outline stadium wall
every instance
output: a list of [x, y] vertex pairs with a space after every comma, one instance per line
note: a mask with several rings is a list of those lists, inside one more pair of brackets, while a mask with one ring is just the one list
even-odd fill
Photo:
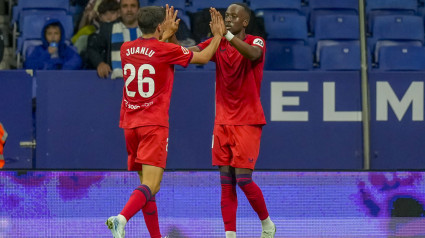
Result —
[[[121, 170], [126, 168], [126, 153], [122, 130], [118, 128], [119, 112], [122, 94], [123, 80], [100, 80], [94, 71], [38, 71], [32, 76], [23, 71], [0, 71], [0, 120], [10, 135], [5, 146], [6, 169], [113, 169]], [[359, 170], [363, 168], [360, 73], [356, 71], [332, 72], [265, 71], [262, 84], [261, 97], [268, 124], [264, 127], [258, 169]], [[424, 117], [424, 72], [370, 72], [369, 79], [371, 114], [371, 170], [424, 169], [423, 158], [425, 154], [422, 136], [425, 132]], [[211, 169], [211, 143], [214, 118], [214, 71], [176, 71], [170, 113], [170, 131], [168, 169]], [[20, 142], [37, 142], [34, 149], [20, 146]]]

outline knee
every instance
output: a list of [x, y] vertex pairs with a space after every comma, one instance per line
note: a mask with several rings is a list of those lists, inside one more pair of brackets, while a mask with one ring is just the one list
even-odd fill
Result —
[[159, 192], [160, 188], [160, 183], [156, 184], [152, 183], [146, 183], [146, 186], [148, 186], [151, 192], [152, 196], [153, 196], [157, 193]]
[[236, 175], [236, 180], [239, 187], [242, 187], [252, 182], [252, 175], [250, 174], [240, 174]]

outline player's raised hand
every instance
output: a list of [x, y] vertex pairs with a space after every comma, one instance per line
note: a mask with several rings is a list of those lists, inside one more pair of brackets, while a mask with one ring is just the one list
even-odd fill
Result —
[[162, 28], [162, 36], [161, 40], [166, 40], [173, 36], [176, 32], [177, 32], [180, 20], [181, 19], [177, 19], [177, 16], [178, 10], [174, 10], [174, 8], [172, 5], [170, 8], [168, 4], [166, 4], [166, 16], [164, 21], [161, 26]]
[[214, 8], [210, 8], [210, 12], [211, 18], [210, 25], [211, 31], [214, 36], [223, 36], [224, 32], [223, 31], [224, 24], [220, 13]]

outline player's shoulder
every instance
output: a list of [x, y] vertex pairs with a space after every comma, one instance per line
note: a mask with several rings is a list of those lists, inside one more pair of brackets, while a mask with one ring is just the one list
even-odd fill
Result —
[[121, 49], [125, 49], [133, 45], [134, 45], [134, 41], [137, 41], [135, 40], [133, 41], [122, 42], [124, 43], [121, 45]]

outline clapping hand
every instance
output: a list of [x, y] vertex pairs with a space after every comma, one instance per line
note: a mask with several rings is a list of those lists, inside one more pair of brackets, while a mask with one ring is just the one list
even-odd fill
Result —
[[164, 41], [168, 39], [174, 35], [177, 32], [180, 20], [181, 19], [177, 19], [176, 21], [178, 10], [174, 10], [174, 8], [172, 5], [170, 8], [168, 4], [166, 4], [166, 16], [164, 21], [161, 25], [162, 29], [161, 40]]
[[220, 36], [222, 37], [226, 31], [223, 18], [221, 14], [214, 8], [210, 8], [210, 12], [211, 18], [210, 25], [211, 31], [214, 36]]

